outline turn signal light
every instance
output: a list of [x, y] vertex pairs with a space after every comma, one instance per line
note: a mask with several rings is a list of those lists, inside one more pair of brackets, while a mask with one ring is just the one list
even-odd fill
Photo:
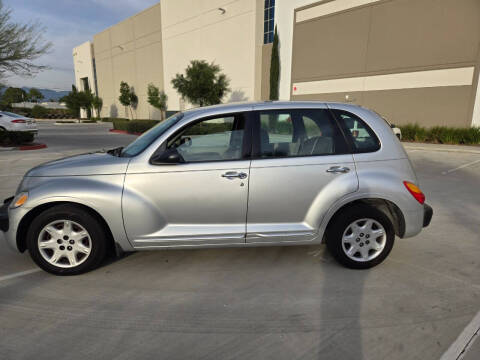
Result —
[[422, 192], [419, 187], [412, 183], [407, 181], [404, 181], [403, 183], [407, 189], [412, 195], [420, 204], [424, 204], [425, 200], [425, 196]]
[[27, 200], [28, 199], [28, 195], [25, 193], [23, 194], [19, 194], [21, 195], [17, 197], [19, 198], [14, 199], [16, 200], [13, 205], [12, 207], [15, 208], [22, 206]]
[[11, 121], [13, 123], [26, 123], [26, 120], [20, 119], [16, 119]]

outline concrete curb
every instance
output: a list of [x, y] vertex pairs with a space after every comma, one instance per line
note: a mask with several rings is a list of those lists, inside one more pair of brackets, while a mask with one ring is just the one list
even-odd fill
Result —
[[47, 145], [45, 144], [33, 144], [31, 145], [27, 145], [15, 147], [0, 147], [0, 152], [5, 151], [12, 151], [17, 150], [21, 151], [36, 150], [47, 148]]
[[68, 126], [85, 125], [101, 125], [104, 123], [100, 122], [93, 123], [79, 122], [65, 123], [59, 122], [55, 122], [54, 125], [61, 126]]
[[431, 147], [413, 146], [409, 146], [405, 144], [403, 144], [404, 148], [407, 150], [431, 151], [444, 152], [463, 153], [480, 154], [480, 150], [466, 149], [445, 148], [438, 147]]

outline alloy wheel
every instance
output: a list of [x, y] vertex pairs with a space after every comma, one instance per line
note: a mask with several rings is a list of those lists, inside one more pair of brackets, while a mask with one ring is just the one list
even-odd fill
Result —
[[351, 259], [358, 262], [366, 262], [374, 259], [381, 254], [384, 249], [387, 242], [387, 236], [385, 228], [376, 220], [369, 218], [357, 219], [346, 227], [342, 237], [342, 248], [346, 255]]
[[41, 255], [46, 261], [52, 265], [63, 268], [70, 268], [78, 266], [87, 260], [92, 250], [92, 242], [89, 234], [85, 228], [76, 222], [69, 220], [56, 220], [43, 227], [38, 236], [38, 248]]

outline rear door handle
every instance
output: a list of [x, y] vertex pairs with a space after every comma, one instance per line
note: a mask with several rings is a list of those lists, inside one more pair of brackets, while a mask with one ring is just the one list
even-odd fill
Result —
[[236, 178], [245, 179], [247, 176], [247, 174], [243, 172], [229, 171], [221, 175], [223, 177], [228, 179], [232, 179]]
[[351, 170], [347, 167], [333, 166], [326, 170], [326, 172], [331, 173], [347, 173]]

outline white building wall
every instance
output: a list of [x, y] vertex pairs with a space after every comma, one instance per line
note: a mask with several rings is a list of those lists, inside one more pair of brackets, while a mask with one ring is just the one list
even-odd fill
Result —
[[473, 112], [472, 121], [472, 126], [475, 127], [480, 127], [480, 72], [479, 70], [478, 75], [477, 86]]
[[191, 60], [204, 60], [218, 64], [230, 80], [231, 91], [224, 100], [224, 102], [254, 100], [255, 76], [256, 12], [256, 0], [176, 0], [174, 1], [161, 1], [163, 57], [165, 91], [168, 96], [169, 109], [174, 110], [191, 107], [189, 104], [183, 104], [177, 92], [172, 86], [171, 81], [177, 73], [183, 73]]
[[[81, 79], [87, 77], [88, 79], [89, 87], [92, 93], [96, 94], [96, 90], [94, 73], [93, 62], [94, 57], [93, 48], [93, 44], [89, 41], [88, 41], [74, 48], [72, 53], [74, 62], [75, 82], [78, 91], [82, 91], [85, 90], [82, 83]], [[82, 109], [80, 114], [82, 118], [86, 117], [86, 111]]]
[[279, 98], [282, 100], [290, 100], [290, 89], [291, 79], [292, 57], [293, 30], [294, 14], [294, 10], [297, 8], [309, 5], [319, 1], [317, 0], [276, 0], [275, 18], [275, 22], [277, 26], [280, 42], [280, 64], [281, 68], [280, 77]]

